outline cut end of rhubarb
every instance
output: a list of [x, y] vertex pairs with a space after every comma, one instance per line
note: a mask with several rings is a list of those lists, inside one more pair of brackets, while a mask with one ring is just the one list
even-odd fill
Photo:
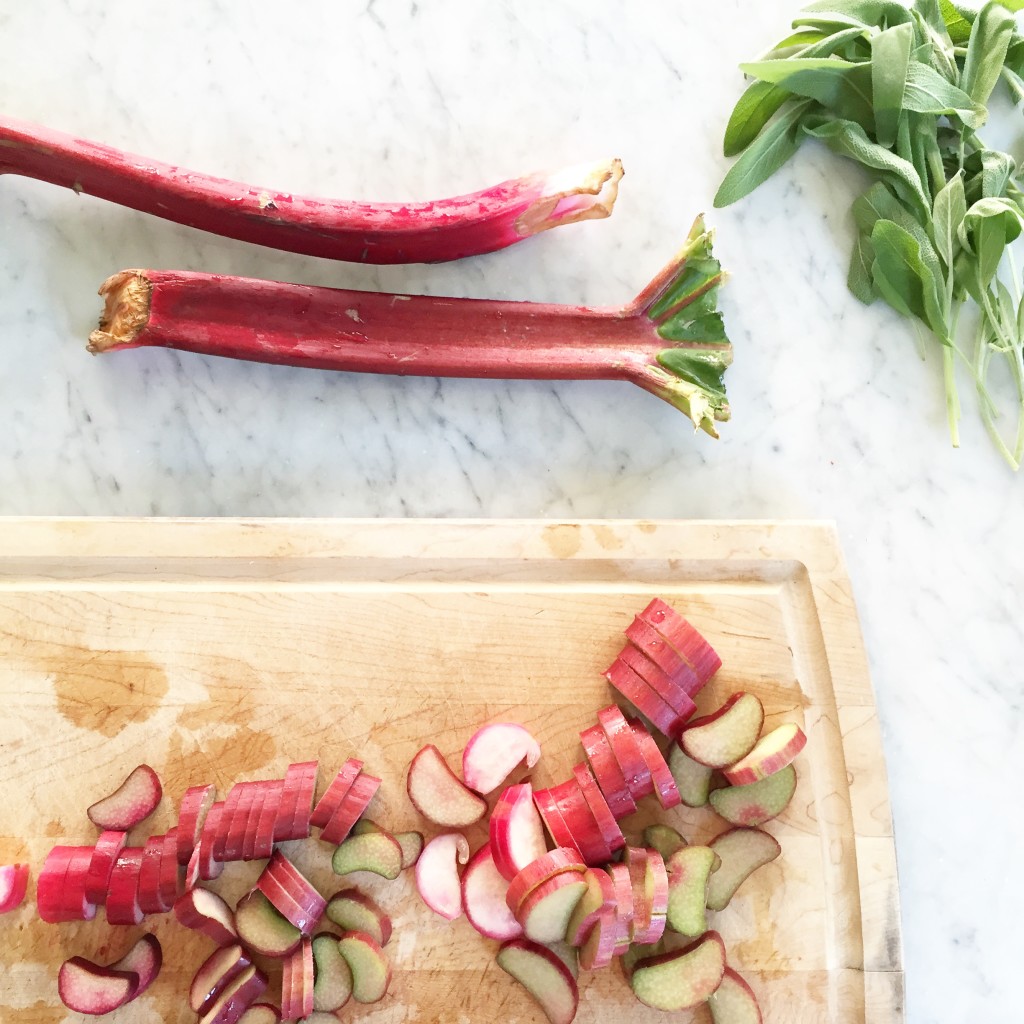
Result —
[[521, 237], [527, 237], [551, 228], [590, 219], [602, 219], [610, 216], [616, 200], [619, 182], [624, 174], [620, 159], [610, 159], [591, 165], [580, 165], [565, 169], [548, 178], [542, 194], [516, 219], [515, 228]]
[[132, 269], [119, 272], [106, 279], [99, 289], [99, 294], [104, 297], [105, 305], [99, 320], [99, 327], [90, 334], [87, 347], [94, 354], [131, 344], [149, 321], [152, 287], [145, 271]]

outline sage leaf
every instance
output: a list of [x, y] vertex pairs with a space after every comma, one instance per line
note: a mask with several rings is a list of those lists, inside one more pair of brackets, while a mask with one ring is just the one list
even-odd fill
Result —
[[916, 0], [912, 13], [917, 37], [922, 43], [915, 53], [916, 59], [928, 64], [950, 82], [956, 84], [959, 80], [959, 69], [956, 63], [953, 48], [953, 44], [942, 17], [937, 0]]
[[878, 181], [854, 201], [851, 210], [856, 226], [861, 233], [870, 236], [875, 224], [880, 220], [891, 220], [917, 237], [925, 233], [924, 227], [914, 217], [885, 183]]
[[962, 247], [976, 259], [979, 279], [982, 285], [987, 286], [995, 276], [1006, 247], [1020, 236], [1024, 222], [1020, 209], [1009, 200], [1001, 197], [987, 197], [979, 200], [969, 208], [958, 229], [958, 238]]
[[872, 268], [875, 258], [875, 254], [869, 235], [859, 233], [854, 245], [847, 277], [847, 285], [850, 292], [865, 305], [870, 305], [879, 296], [873, 281]]
[[804, 8], [804, 13], [817, 14], [817, 13], [836, 14], [860, 21], [864, 25], [883, 28], [910, 21], [910, 14], [907, 8], [894, 0], [818, 0]]
[[746, 196], [765, 181], [788, 161], [798, 149], [803, 137], [800, 131], [800, 122], [812, 105], [812, 101], [804, 100], [787, 109], [743, 152], [724, 178], [715, 196], [714, 203], [715, 208], [727, 206]]
[[914, 237], [894, 222], [882, 220], [877, 223], [872, 231], [871, 240], [875, 255], [872, 271], [873, 279], [883, 298], [897, 311], [922, 320], [946, 345], [951, 343], [939, 284], [932, 271], [922, 258], [920, 245]]
[[962, 175], [958, 172], [936, 195], [933, 206], [934, 239], [937, 250], [948, 270], [952, 269], [955, 258], [960, 248], [958, 233], [967, 211], [966, 201]]
[[[756, 81], [747, 88], [734, 108], [726, 129], [724, 144], [725, 156], [736, 156], [748, 146], [792, 94], [781, 87], [762, 81]], [[830, 55], [852, 40], [863, 37], [863, 29], [851, 28], [827, 36], [817, 33], [796, 33], [779, 43], [780, 47], [794, 39], [804, 36], [812, 36], [812, 41], [797, 52], [802, 57], [821, 57]]]
[[871, 77], [876, 141], [882, 145], [890, 148], [895, 142], [900, 118], [903, 110], [904, 94], [910, 62], [911, 49], [914, 39], [914, 27], [909, 23], [904, 23], [884, 30], [871, 39], [872, 58], [871, 67]]
[[980, 128], [985, 122], [987, 115], [984, 105], [975, 102], [967, 92], [952, 84], [931, 67], [918, 61], [913, 61], [907, 71], [906, 86], [903, 95], [903, 104], [906, 110], [922, 113], [944, 115], [955, 115], [969, 128]]
[[939, 0], [939, 8], [948, 33], [954, 45], [963, 45], [967, 43], [971, 34], [972, 22], [974, 18], [974, 12], [968, 12], [963, 8], [953, 3], [949, 0]]
[[1011, 13], [1004, 7], [996, 3], [988, 3], [980, 11], [971, 31], [960, 86], [978, 104], [986, 104], [999, 78], [1016, 22]]
[[912, 164], [869, 139], [863, 127], [848, 120], [824, 120], [820, 123], [809, 122], [803, 126], [804, 133], [822, 141], [834, 152], [854, 160], [869, 168], [881, 171], [903, 200], [913, 206], [915, 215], [923, 221], [930, 214], [931, 203], [923, 191], [921, 182]]
[[748, 63], [740, 66], [745, 73], [760, 80], [782, 86], [792, 93], [816, 100], [836, 115], [863, 124], [869, 131], [874, 129], [874, 120], [871, 83], [871, 66], [866, 62], [851, 63], [841, 59], [828, 57], [822, 58], [800, 57], [783, 60]]

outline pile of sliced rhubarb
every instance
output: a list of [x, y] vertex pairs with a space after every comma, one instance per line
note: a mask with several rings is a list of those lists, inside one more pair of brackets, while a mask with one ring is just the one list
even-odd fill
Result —
[[[562, 782], [538, 789], [524, 775], [540, 763], [541, 746], [522, 724], [488, 723], [474, 733], [461, 754], [461, 778], [437, 746], [425, 745], [409, 764], [406, 782], [410, 802], [434, 828], [426, 839], [420, 831], [390, 832], [365, 816], [381, 782], [352, 757], [320, 788], [318, 762], [292, 763], [282, 779], [239, 782], [220, 801], [212, 784], [195, 785], [181, 795], [177, 825], [137, 846], [128, 835], [152, 813], [164, 795], [156, 771], [143, 764], [86, 813], [100, 832], [92, 845], [53, 847], [38, 876], [37, 911], [48, 922], [92, 919], [101, 905], [110, 925], [140, 925], [147, 915], [170, 912], [180, 925], [203, 934], [214, 946], [183, 995], [201, 1024], [263, 1024], [333, 1015], [349, 1002], [374, 1003], [386, 996], [393, 969], [385, 949], [392, 935], [391, 917], [375, 900], [352, 885], [324, 895], [278, 845], [317, 837], [338, 877], [367, 871], [387, 880], [414, 866], [417, 890], [428, 907], [450, 923], [464, 916], [483, 937], [500, 942], [495, 961], [534, 997], [553, 1024], [570, 1024], [578, 1009], [581, 973], [605, 969], [618, 960], [637, 1000], [659, 1010], [679, 1010], [707, 1004], [715, 1024], [752, 1024], [762, 1019], [754, 991], [732, 966], [713, 919], [755, 871], [781, 855], [779, 842], [761, 826], [785, 810], [796, 788], [794, 761], [806, 742], [800, 727], [791, 721], [764, 732], [765, 710], [754, 693], [736, 693], [707, 715], [695, 717], [695, 698], [722, 663], [695, 627], [657, 598], [626, 629], [627, 642], [605, 674], [626, 705], [605, 706], [579, 735], [583, 757]], [[149, 933], [109, 964], [74, 956], [63, 964], [56, 983], [65, 1006], [88, 1015], [104, 1014], [137, 998], [157, 978], [164, 951]], [[691, 845], [674, 825], [659, 821], [634, 836], [622, 824], [650, 796], [664, 811], [709, 805], [729, 826], [706, 845]], [[226, 862], [266, 861], [253, 887], [231, 906], [215, 889]], [[25, 893], [26, 866], [0, 868], [0, 906], [13, 908]], [[474, 851], [464, 830], [487, 818], [487, 839]], [[647, 723], [669, 740], [666, 753]]]
[[[627, 643], [605, 674], [618, 693], [671, 741], [667, 758], [644, 722], [613, 704], [598, 711], [596, 723], [579, 734], [586, 759], [573, 766], [571, 776], [557, 785], [535, 790], [528, 779], [502, 786], [517, 768], [533, 769], [540, 757], [540, 746], [521, 725], [506, 723], [483, 726], [464, 749], [461, 781], [435, 746], [424, 747], [411, 763], [407, 780], [408, 794], [420, 813], [445, 831], [428, 841], [417, 868], [417, 887], [425, 903], [449, 921], [464, 915], [483, 937], [500, 941], [496, 962], [530, 992], [553, 1024], [570, 1024], [579, 1004], [579, 972], [605, 969], [618, 959], [637, 999], [658, 1010], [683, 1010], [706, 1003], [716, 1024], [749, 1024], [762, 1020], [754, 990], [728, 963], [724, 938], [709, 925], [709, 915], [724, 910], [740, 887], [756, 870], [781, 855], [780, 843], [760, 826], [783, 811], [794, 793], [796, 776], [792, 763], [806, 742], [801, 728], [790, 722], [763, 734], [764, 708], [755, 694], [737, 692], [710, 714], [695, 719], [695, 697], [722, 664], [717, 654], [692, 625], [662, 601], [654, 599], [626, 629]], [[689, 845], [678, 829], [663, 823], [648, 826], [635, 843], [628, 840], [619, 823], [653, 795], [663, 810], [709, 805], [731, 826], [706, 845]], [[500, 790], [488, 820], [488, 840], [473, 853], [461, 831], [488, 815], [487, 795]]]

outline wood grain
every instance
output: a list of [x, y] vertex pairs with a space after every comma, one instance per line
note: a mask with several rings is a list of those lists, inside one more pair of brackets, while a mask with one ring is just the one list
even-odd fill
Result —
[[[393, 828], [426, 827], [404, 796], [404, 768], [427, 738], [455, 760], [474, 729], [487, 720], [518, 719], [535, 733], [545, 752], [534, 778], [542, 785], [563, 780], [582, 756], [577, 734], [612, 697], [601, 675], [623, 641], [622, 630], [650, 596], [659, 595], [691, 619], [719, 651], [725, 665], [699, 699], [702, 712], [741, 688], [761, 696], [769, 725], [797, 720], [808, 734], [795, 799], [770, 829], [783, 845], [783, 857], [754, 876], [714, 923], [761, 999], [766, 1019], [794, 1024], [894, 1024], [904, 1019], [898, 885], [880, 732], [852, 595], [833, 528], [821, 523], [674, 522], [89, 520], [6, 520], [0, 548], [0, 764], [7, 799], [0, 802], [0, 862], [28, 858], [36, 868], [55, 841], [91, 842], [95, 835], [83, 809], [143, 760], [160, 771], [168, 798], [132, 841], [173, 824], [175, 805], [187, 785], [279, 776], [290, 761], [320, 757], [325, 776], [353, 754], [385, 781], [370, 813]], [[396, 882], [358, 878], [394, 915], [395, 982], [385, 1002], [353, 1015], [371, 1021], [542, 1021], [539, 1009], [493, 962], [494, 949], [461, 920], [449, 925], [420, 905], [407, 874]], [[47, 927], [28, 905], [1, 920], [0, 1018], [42, 1024], [69, 1019], [56, 997], [55, 968], [69, 954], [115, 958], [138, 934], [102, 921]], [[107, 1018], [111, 1021], [191, 1021], [182, 993], [210, 945], [165, 917], [146, 921], [166, 945], [165, 971], [143, 999]], [[579, 1022], [651, 1020], [614, 968], [582, 981]], [[667, 820], [695, 841], [713, 837], [724, 825], [707, 810], [663, 812], [648, 801], [625, 825], [633, 835], [651, 820]], [[330, 874], [327, 849], [311, 842], [290, 848], [328, 894], [343, 884]], [[257, 865], [229, 865], [218, 886], [233, 897], [253, 883]]]

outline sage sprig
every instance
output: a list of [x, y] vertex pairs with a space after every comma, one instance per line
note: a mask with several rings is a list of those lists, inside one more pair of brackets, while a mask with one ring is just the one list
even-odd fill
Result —
[[[852, 207], [857, 234], [848, 274], [848, 288], [865, 304], [881, 298], [900, 314], [919, 321], [940, 345], [952, 444], [959, 446], [957, 368], [973, 377], [981, 416], [995, 445], [1014, 470], [1024, 461], [1024, 292], [1009, 248], [1024, 230], [1024, 201], [1013, 157], [988, 147], [977, 132], [987, 123], [989, 98], [1002, 80], [1016, 99], [1024, 101], [1024, 36], [1017, 30], [1014, 13], [1024, 8], [1024, 0], [992, 0], [976, 11], [947, 0], [915, 0], [909, 7], [894, 0], [823, 0], [807, 7], [792, 21], [793, 32], [770, 49], [761, 60], [740, 66], [752, 80], [736, 105], [726, 130], [725, 153], [738, 158], [720, 186], [714, 205], [723, 207], [746, 196], [784, 165], [807, 140], [816, 140], [866, 168], [874, 182]], [[989, 387], [999, 365], [1012, 383], [1015, 428], [1000, 430], [1001, 410]], [[962, 337], [960, 313], [968, 305], [977, 309], [978, 327], [972, 342]]]

